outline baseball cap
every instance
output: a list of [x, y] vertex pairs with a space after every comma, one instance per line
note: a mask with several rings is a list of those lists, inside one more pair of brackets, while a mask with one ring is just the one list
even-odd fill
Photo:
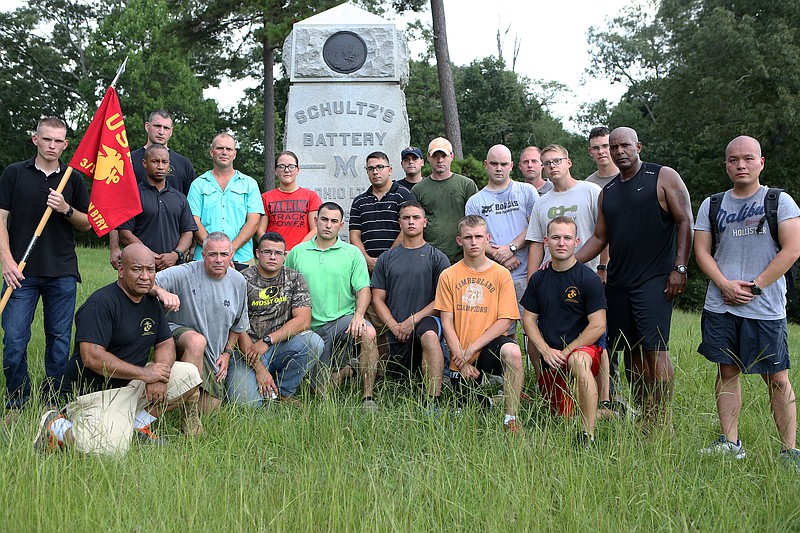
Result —
[[407, 147], [402, 151], [401, 156], [401, 161], [406, 156], [412, 154], [421, 159], [423, 158], [423, 154], [420, 148], [416, 147]]
[[453, 153], [453, 149], [451, 143], [446, 139], [442, 137], [438, 137], [430, 142], [428, 149], [428, 155], [432, 155], [438, 151], [442, 151], [449, 155]]

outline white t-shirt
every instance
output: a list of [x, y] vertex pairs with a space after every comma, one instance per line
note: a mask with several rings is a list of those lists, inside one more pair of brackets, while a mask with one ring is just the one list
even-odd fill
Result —
[[[598, 215], [598, 200], [601, 188], [595, 184], [582, 181], [577, 181], [573, 187], [564, 192], [551, 191], [539, 199], [535, 205], [531, 217], [526, 236], [526, 240], [538, 243], [544, 243], [547, 224], [554, 218], [561, 215], [573, 218], [577, 226], [577, 236], [580, 240], [579, 247], [593, 235]], [[594, 270], [599, 262], [599, 256], [586, 264]], [[551, 257], [545, 245], [543, 262], [548, 261]], [[539, 265], [530, 265], [530, 268], [538, 268]]]

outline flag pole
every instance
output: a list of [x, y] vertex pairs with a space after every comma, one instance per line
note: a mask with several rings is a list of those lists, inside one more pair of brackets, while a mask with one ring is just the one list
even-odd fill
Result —
[[[21, 274], [27, 263], [28, 258], [42, 233], [53, 212], [52, 208], [48, 206], [45, 211], [25, 251], [21, 260], [18, 264], [18, 270]], [[73, 171], [72, 167], [68, 166], [55, 192], [61, 194], [69, 180]], [[8, 285], [0, 303], [0, 314], [2, 314], [7, 304], [14, 289], [13, 285]], [[114, 88], [119, 78], [124, 71], [128, 59], [127, 56], [119, 68], [111, 85]]]

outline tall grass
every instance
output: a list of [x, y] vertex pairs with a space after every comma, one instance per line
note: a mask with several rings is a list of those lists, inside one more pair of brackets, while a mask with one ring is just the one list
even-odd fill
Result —
[[[744, 402], [740, 432], [749, 454], [744, 461], [698, 456], [697, 450], [711, 442], [719, 432], [713, 396], [714, 368], [695, 352], [699, 339], [699, 315], [675, 312], [672, 333], [672, 354], [676, 366], [675, 435], [645, 438], [632, 422], [604, 420], [598, 424], [596, 450], [576, 451], [572, 444], [579, 427], [577, 418], [562, 420], [551, 416], [538, 398], [524, 405], [521, 417], [525, 430], [522, 435], [509, 435], [502, 430], [502, 409], [467, 409], [460, 417], [448, 412], [437, 418], [425, 417], [420, 388], [383, 382], [376, 387], [381, 410], [376, 416], [360, 411], [358, 387], [345, 387], [340, 396], [319, 402], [302, 393], [306, 405], [300, 408], [275, 403], [258, 410], [227, 406], [205, 421], [207, 435], [193, 440], [179, 435], [176, 416], [166, 415], [157, 428], [171, 443], [159, 449], [136, 446], [122, 459], [100, 459], [69, 452], [40, 457], [29, 446], [38, 426], [38, 405], [31, 405], [18, 423], [0, 432], [0, 528], [4, 531], [457, 531], [619, 530], [792, 531], [800, 530], [800, 476], [778, 465], [776, 457], [780, 445], [769, 411], [766, 390], [758, 376], [743, 379]], [[103, 250], [82, 249], [79, 257], [84, 280], [78, 300], [115, 278]], [[39, 314], [29, 354], [34, 379], [41, 380], [43, 343]], [[790, 326], [790, 343], [795, 354], [800, 343], [798, 327]]]

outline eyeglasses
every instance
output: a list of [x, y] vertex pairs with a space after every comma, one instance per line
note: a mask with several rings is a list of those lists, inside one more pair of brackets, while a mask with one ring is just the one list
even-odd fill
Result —
[[546, 167], [551, 167], [560, 165], [563, 161], [567, 159], [568, 158], [554, 158], [556, 159], [548, 160], [544, 160], [542, 161], [542, 165]]
[[390, 166], [386, 165], [376, 165], [374, 166], [366, 166], [365, 169], [367, 172], [371, 172], [376, 171], [374, 170], [380, 171], [384, 170], [386, 168], [390, 168]]
[[600, 145], [595, 145], [590, 147], [591, 151], [596, 153], [605, 150], [609, 150], [609, 144], [604, 144]]
[[277, 164], [275, 168], [277, 170], [282, 172], [286, 170], [293, 171], [294, 171], [299, 168], [298, 167], [297, 165], [293, 164]]
[[288, 253], [284, 251], [270, 250], [263, 250], [257, 249], [257, 251], [261, 254], [267, 255], [271, 257], [280, 257], [284, 256]]

